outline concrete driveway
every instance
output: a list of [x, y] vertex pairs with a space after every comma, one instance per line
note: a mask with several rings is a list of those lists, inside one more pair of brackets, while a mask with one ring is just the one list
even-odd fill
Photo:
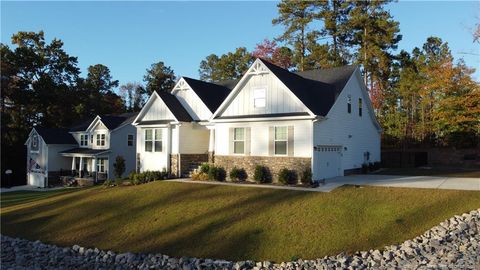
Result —
[[348, 176], [327, 179], [324, 185], [319, 186], [320, 191], [328, 192], [336, 188], [346, 184], [375, 186], [392, 187], [419, 188], [441, 189], [464, 190], [469, 190], [480, 191], [480, 178], [443, 177], [433, 176], [417, 176], [371, 175], [352, 175]]

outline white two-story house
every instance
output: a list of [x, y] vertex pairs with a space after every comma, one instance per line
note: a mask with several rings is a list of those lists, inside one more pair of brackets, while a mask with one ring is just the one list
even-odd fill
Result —
[[117, 156], [125, 158], [125, 175], [135, 170], [136, 138], [136, 129], [131, 124], [137, 113], [124, 113], [126, 114], [97, 116], [92, 120], [86, 121], [69, 129], [55, 129], [39, 127], [33, 127], [26, 142], [27, 150], [27, 174], [28, 184], [33, 186], [46, 187], [50, 184], [57, 181], [59, 176], [69, 174], [81, 178], [88, 178], [94, 181], [99, 181], [114, 177], [113, 172], [113, 165]]

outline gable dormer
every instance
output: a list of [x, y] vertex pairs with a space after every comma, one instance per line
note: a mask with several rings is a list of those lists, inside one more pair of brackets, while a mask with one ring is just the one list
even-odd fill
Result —
[[197, 94], [187, 82], [188, 78], [182, 77], [177, 83], [173, 89], [171, 93], [175, 96], [192, 117], [193, 119], [198, 121], [207, 120], [211, 117], [213, 113], [209, 109], [203, 102]]
[[303, 103], [285, 84], [261, 59], [257, 59], [250, 67], [213, 116], [213, 118], [255, 117], [263, 116], [298, 115], [311, 116], [313, 114]]
[[132, 124], [135, 125], [145, 125], [168, 124], [174, 122], [191, 122], [193, 119], [187, 111], [175, 96], [169, 93], [161, 92], [153, 92], [147, 102], [134, 120]]

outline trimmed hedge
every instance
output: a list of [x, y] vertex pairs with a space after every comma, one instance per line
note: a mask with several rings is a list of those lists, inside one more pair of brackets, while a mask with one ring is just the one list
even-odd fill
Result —
[[151, 182], [157, 180], [163, 180], [168, 179], [169, 176], [167, 171], [165, 169], [161, 171], [147, 171], [140, 173], [133, 172], [129, 175], [128, 179], [132, 185], [137, 185], [146, 183]]
[[312, 183], [312, 173], [311, 168], [306, 168], [302, 173], [301, 177], [301, 181], [302, 183], [307, 185]]

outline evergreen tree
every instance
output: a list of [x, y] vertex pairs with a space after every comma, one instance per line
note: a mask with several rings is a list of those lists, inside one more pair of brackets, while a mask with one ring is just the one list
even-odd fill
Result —
[[236, 79], [240, 78], [253, 62], [255, 60], [245, 47], [239, 47], [233, 52], [229, 52], [220, 56], [220, 57], [214, 54], [209, 55], [205, 59], [201, 61], [199, 70], [200, 78], [201, 80], [210, 81], [218, 81]]
[[[394, 57], [391, 51], [397, 49], [398, 42], [403, 38], [399, 33], [399, 23], [393, 19], [389, 12], [383, 8], [392, 1], [388, 0], [386, 1], [355, 1], [351, 2], [351, 9], [346, 20], [342, 25], [343, 32], [351, 34], [345, 36], [345, 41], [354, 52], [354, 63], [362, 65], [364, 74], [364, 79], [368, 89], [378, 88], [378, 91], [383, 91], [389, 87]], [[378, 114], [382, 114], [382, 108], [376, 108]]]
[[283, 0], [276, 6], [278, 7], [279, 17], [271, 21], [275, 25], [282, 25], [286, 28], [284, 32], [277, 40], [286, 42], [288, 44], [293, 48], [293, 61], [296, 65], [297, 69], [302, 71], [308, 69], [307, 62], [307, 42], [308, 44], [307, 36], [315, 40], [319, 35], [318, 31], [312, 31], [309, 27], [316, 17], [316, 12], [319, 5], [322, 5], [322, 1], [305, 1]]
[[161, 61], [156, 63], [152, 64], [150, 68], [146, 70], [146, 74], [144, 77], [144, 81], [146, 84], [146, 89], [149, 94], [153, 93], [155, 91], [166, 92], [170, 92], [173, 88], [176, 82], [176, 77], [173, 70], [170, 66], [167, 66]]

